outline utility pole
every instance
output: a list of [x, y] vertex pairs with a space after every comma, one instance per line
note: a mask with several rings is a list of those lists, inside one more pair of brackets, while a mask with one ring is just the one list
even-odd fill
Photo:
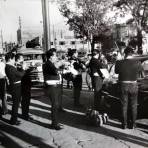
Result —
[[22, 26], [21, 17], [19, 15], [19, 43], [22, 47]]
[[53, 26], [53, 44], [55, 47], [55, 36], [54, 25]]
[[2, 28], [1, 30], [1, 38], [2, 50], [3, 48], [3, 37]]
[[43, 22], [43, 30], [44, 34], [43, 32], [44, 38], [44, 50], [46, 51], [51, 47], [50, 34], [50, 29], [49, 14], [49, 5], [48, 0], [41, 0], [42, 4], [42, 8]]
[[60, 36], [61, 34], [61, 39], [63, 39], [63, 31], [61, 29]]
[[54, 24], [53, 27], [53, 43], [55, 48], [56, 48], [57, 40], [56, 36], [56, 32], [54, 28]]

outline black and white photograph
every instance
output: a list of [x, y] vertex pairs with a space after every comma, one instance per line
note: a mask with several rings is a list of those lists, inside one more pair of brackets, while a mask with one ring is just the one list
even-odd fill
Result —
[[148, 148], [148, 0], [0, 0], [0, 148]]

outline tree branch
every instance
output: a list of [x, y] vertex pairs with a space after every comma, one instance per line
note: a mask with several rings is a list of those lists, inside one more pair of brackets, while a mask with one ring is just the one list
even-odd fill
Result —
[[141, 25], [142, 27], [144, 19], [145, 15], [144, 17], [146, 10], [147, 7], [148, 9], [147, 3], [148, 5], [148, 0], [145, 0], [144, 8], [142, 16]]

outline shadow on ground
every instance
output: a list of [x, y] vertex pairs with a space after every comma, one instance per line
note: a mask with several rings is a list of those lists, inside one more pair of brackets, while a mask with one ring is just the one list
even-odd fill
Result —
[[26, 132], [15, 127], [2, 122], [1, 120], [0, 125], [0, 146], [4, 147], [5, 148], [24, 148], [24, 146], [22, 146], [15, 142], [11, 137], [12, 136], [8, 136], [8, 134], [18, 138], [19, 139], [23, 140], [24, 141], [29, 144], [29, 145], [33, 147], [35, 146], [39, 148], [53, 148], [52, 146], [48, 145], [45, 143], [44, 142], [42, 138], [35, 136], [32, 135], [27, 133]]
[[[59, 113], [59, 120], [62, 124], [76, 128], [83, 130], [89, 131], [100, 134], [120, 140], [122, 140], [136, 144], [140, 146], [143, 146], [148, 147], [148, 139], [142, 138], [143, 137], [127, 134], [121, 130], [119, 130], [119, 131], [104, 127], [95, 127], [90, 125], [87, 120], [85, 115], [85, 111], [86, 107], [82, 108], [77, 108], [73, 107], [73, 100], [71, 99], [72, 93], [71, 91], [67, 92], [64, 91], [63, 98], [63, 104], [65, 109], [66, 107], [66, 112], [64, 113]], [[1, 145], [5, 148], [24, 148], [11, 139], [12, 138], [6, 135], [9, 134], [20, 139], [21, 139], [26, 142], [33, 146], [37, 146], [39, 148], [52, 148], [52, 146], [50, 146], [45, 143], [44, 142], [42, 138], [35, 136], [33, 136], [29, 134], [24, 131], [10, 125], [9, 125], [6, 120], [5, 122], [1, 121], [0, 124], [0, 139]], [[45, 119], [50, 120], [50, 112], [48, 112], [50, 109], [49, 101], [43, 94], [42, 97], [38, 91], [39, 95], [36, 94], [32, 99], [42, 103], [37, 104], [33, 103], [35, 101], [32, 101], [31, 106], [36, 108], [30, 108], [30, 112], [35, 115]], [[84, 96], [84, 93], [81, 98], [81, 102], [86, 105], [86, 106], [90, 104], [92, 96], [92, 95], [87, 92]], [[38, 120], [31, 121], [38, 125], [42, 126], [46, 128], [50, 128], [48, 124]], [[110, 127], [115, 127], [120, 128], [120, 125], [113, 122], [109, 122]], [[9, 143], [7, 143], [6, 139], [8, 139]], [[39, 108], [43, 110], [39, 110], [37, 108]], [[46, 106], [43, 105], [46, 104]]]
[[[92, 131], [103, 135], [126, 141], [139, 145], [144, 146], [148, 146], [148, 140], [137, 136], [127, 134], [123, 132], [122, 134], [122, 130], [117, 131], [103, 127], [99, 128], [91, 126], [88, 122], [84, 113], [85, 113], [86, 108], [90, 103], [92, 98], [92, 94], [86, 93], [85, 95], [83, 94], [81, 98], [81, 102], [86, 105], [84, 108], [77, 108], [73, 107], [73, 100], [71, 99], [72, 93], [71, 91], [65, 92], [67, 91], [64, 91], [63, 98], [63, 104], [65, 109], [66, 107], [66, 112], [64, 113], [59, 113], [59, 119], [60, 123], [73, 127], [84, 130], [88, 131]], [[31, 113], [35, 114], [36, 115], [41, 115], [42, 118], [49, 119], [50, 121], [50, 113], [45, 112], [40, 110], [32, 109], [31, 108]], [[109, 122], [108, 124], [113, 127], [121, 128], [120, 124], [119, 123], [117, 124], [113, 122]], [[47, 124], [45, 124], [39, 121], [36, 121], [36, 124], [38, 124], [47, 128], [48, 127]], [[47, 103], [48, 105], [48, 101], [47, 98], [43, 98], [39, 100], [45, 104]], [[51, 107], [44, 107], [33, 104], [31, 104], [37, 107], [40, 107], [48, 110]], [[38, 97], [33, 98], [35, 99], [39, 99]], [[82, 100], [85, 100], [84, 103]], [[148, 128], [148, 127], [144, 127], [144, 128]], [[35, 124], [35, 121], [34, 122]]]

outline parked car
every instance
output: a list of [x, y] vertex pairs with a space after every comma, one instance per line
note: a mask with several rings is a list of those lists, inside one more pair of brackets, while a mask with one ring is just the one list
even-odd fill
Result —
[[31, 77], [32, 85], [35, 86], [42, 86], [43, 84], [43, 74], [42, 70], [43, 58], [44, 53], [42, 49], [30, 48], [23, 48], [17, 51], [19, 52], [16, 53], [21, 53], [23, 55], [24, 59], [24, 63], [26, 66], [27, 67], [31, 68]]
[[[108, 114], [113, 115], [119, 118], [121, 117], [121, 104], [120, 97], [119, 86], [117, 82], [118, 81], [113, 81], [104, 85], [102, 92], [102, 106], [103, 108]], [[141, 61], [144, 70], [145, 76], [143, 77], [138, 78], [138, 91], [139, 89], [138, 98], [138, 117], [148, 117], [148, 112], [147, 108], [148, 104], [148, 61], [148, 55], [144, 55], [140, 56], [136, 56], [132, 59]]]

